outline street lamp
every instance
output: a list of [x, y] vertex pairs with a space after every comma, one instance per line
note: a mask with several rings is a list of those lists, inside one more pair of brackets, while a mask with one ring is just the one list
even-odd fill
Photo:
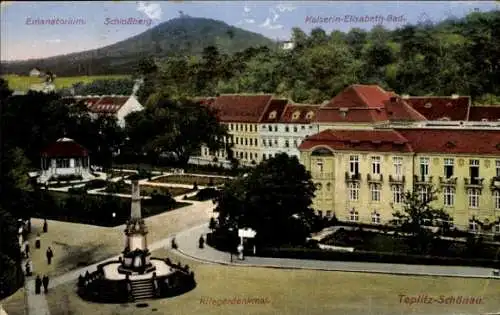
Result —
[[[232, 253], [233, 255], [232, 250], [232, 246], [230, 246], [230, 260], [231, 264], [233, 261], [233, 257]], [[233, 229], [234, 228], [230, 227], [229, 226], [228, 230], [232, 235], [233, 230]]]

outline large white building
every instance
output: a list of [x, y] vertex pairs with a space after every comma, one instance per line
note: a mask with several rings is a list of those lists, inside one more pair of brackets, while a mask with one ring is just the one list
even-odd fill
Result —
[[285, 100], [276, 99], [272, 101], [269, 107], [262, 118], [259, 128], [259, 136], [261, 147], [262, 157], [264, 160], [275, 156], [276, 154], [283, 153], [299, 158], [299, 152], [298, 147], [305, 138], [318, 132], [318, 127], [311, 122], [315, 119], [316, 113], [320, 105], [292, 104]]
[[117, 118], [118, 126], [125, 127], [125, 117], [133, 112], [142, 111], [144, 108], [139, 102], [135, 96], [114, 95], [94, 96], [91, 95], [87, 96], [73, 96], [77, 103], [82, 102], [87, 108], [92, 118], [96, 118], [103, 115], [113, 116]]

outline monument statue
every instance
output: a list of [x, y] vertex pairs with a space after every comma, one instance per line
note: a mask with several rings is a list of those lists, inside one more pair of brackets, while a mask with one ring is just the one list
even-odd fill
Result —
[[119, 273], [132, 274], [143, 274], [149, 272], [154, 271], [155, 267], [150, 263], [150, 253], [147, 247], [147, 238], [146, 236], [148, 232], [145, 222], [141, 216], [141, 203], [140, 188], [138, 180], [132, 180], [131, 211], [130, 219], [127, 221], [125, 231], [125, 247], [123, 254], [122, 264], [118, 269]]

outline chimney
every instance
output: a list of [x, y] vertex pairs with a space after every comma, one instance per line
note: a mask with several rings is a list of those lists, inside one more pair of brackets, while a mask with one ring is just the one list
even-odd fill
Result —
[[458, 99], [459, 98], [459, 94], [452, 94], [451, 98], [454, 99]]
[[390, 99], [391, 104], [392, 103], [396, 103], [398, 99], [396, 96], [391, 96]]
[[409, 94], [403, 94], [402, 97], [404, 99], [409, 99], [410, 95], [409, 97]]

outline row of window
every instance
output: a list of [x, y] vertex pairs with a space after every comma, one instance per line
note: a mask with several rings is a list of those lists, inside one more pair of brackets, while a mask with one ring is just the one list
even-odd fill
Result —
[[[279, 144], [278, 139], [263, 139], [263, 141], [262, 143], [264, 147], [280, 147]], [[300, 139], [294, 139], [293, 142], [293, 147], [297, 147], [300, 145], [301, 141]], [[290, 141], [285, 139], [283, 147], [287, 148], [292, 147]]]
[[[480, 226], [478, 222], [474, 219], [469, 219], [469, 230], [473, 232], [479, 232]], [[371, 220], [372, 224], [381, 224], [381, 214], [375, 210], [371, 214]], [[355, 222], [359, 222], [359, 212], [354, 209], [349, 212], [349, 221]], [[500, 233], [500, 223], [496, 223], [493, 227], [493, 233]], [[332, 211], [326, 211], [326, 217], [332, 217]], [[324, 212], [318, 210], [318, 215], [322, 217]], [[447, 222], [453, 227], [453, 219]], [[424, 224], [426, 223], [424, 218]]]
[[[291, 132], [289, 131], [293, 130], [293, 132], [298, 132], [300, 127], [300, 130], [304, 131], [305, 129], [306, 131], [306, 125], [301, 125], [301, 126], [294, 125], [293, 128], [290, 128], [290, 126], [284, 126], [283, 131], [286, 132]], [[266, 128], [268, 132], [278, 132], [279, 130], [278, 125], [263, 125], [262, 128], [262, 130], [266, 130]], [[308, 127], [309, 130], [312, 130], [314, 126], [310, 125]]]
[[[469, 208], [479, 208], [480, 204], [479, 203], [481, 194], [481, 190], [476, 188], [471, 188], [467, 190]], [[454, 187], [443, 187], [443, 196], [444, 206], [449, 207], [454, 207], [455, 202], [456, 191]], [[357, 182], [352, 182], [348, 184], [348, 193], [350, 201], [359, 201], [360, 189], [360, 184]], [[391, 185], [392, 197], [392, 202], [395, 204], [399, 204], [403, 202], [402, 198], [403, 196], [403, 185]], [[381, 184], [374, 183], [370, 185], [370, 191], [371, 201], [377, 202], [381, 200]], [[430, 198], [430, 192], [429, 187], [425, 186], [418, 187], [418, 193], [421, 200], [426, 200]], [[492, 196], [493, 194], [494, 205], [496, 210], [500, 210], [500, 190], [494, 190]], [[327, 190], [330, 190], [330, 187], [327, 183]]]
[[231, 123], [226, 125], [228, 125], [228, 126], [229, 131], [254, 132], [258, 132], [257, 125], [247, 124], [235, 124]]
[[234, 138], [235, 142], [234, 143], [238, 145], [253, 146], [258, 146], [258, 139], [254, 138], [242, 138], [236, 137]]
[[[444, 158], [444, 170], [443, 174], [445, 178], [450, 178], [454, 176], [454, 166], [455, 162], [453, 158]], [[469, 176], [471, 179], [475, 179], [479, 178], [479, 159], [469, 159]], [[351, 155], [349, 158], [349, 170], [351, 174], [359, 174], [360, 165], [360, 160], [358, 155]], [[392, 158], [393, 168], [393, 175], [403, 175], [403, 157], [396, 156]], [[425, 178], [425, 177], [429, 176], [430, 170], [430, 158], [426, 157], [420, 157], [420, 175]], [[371, 156], [371, 173], [376, 175], [381, 173], [381, 156]], [[495, 160], [496, 176], [500, 176], [500, 160]], [[318, 171], [323, 172], [323, 163], [321, 160], [317, 162]]]

